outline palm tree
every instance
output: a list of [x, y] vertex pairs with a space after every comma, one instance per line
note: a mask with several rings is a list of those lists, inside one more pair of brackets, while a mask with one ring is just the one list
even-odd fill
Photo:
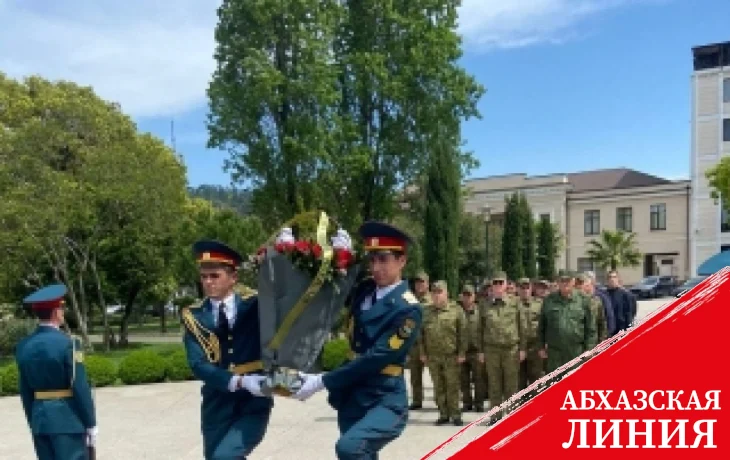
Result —
[[600, 241], [593, 240], [589, 241], [590, 248], [586, 252], [588, 258], [603, 269], [617, 270], [620, 267], [635, 267], [640, 265], [642, 255], [636, 247], [635, 234], [617, 230], [618, 231], [603, 230], [600, 237]]

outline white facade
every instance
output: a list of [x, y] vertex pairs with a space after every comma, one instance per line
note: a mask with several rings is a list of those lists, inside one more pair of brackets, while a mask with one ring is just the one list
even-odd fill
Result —
[[691, 275], [696, 275], [697, 267], [706, 260], [720, 251], [730, 247], [730, 220], [723, 218], [722, 205], [713, 200], [706, 175], [707, 171], [718, 163], [722, 157], [730, 155], [730, 42], [721, 44], [709, 45], [693, 49], [695, 61], [694, 71], [691, 78], [691, 157], [690, 165], [692, 188], [692, 194], [690, 214], [690, 259]]

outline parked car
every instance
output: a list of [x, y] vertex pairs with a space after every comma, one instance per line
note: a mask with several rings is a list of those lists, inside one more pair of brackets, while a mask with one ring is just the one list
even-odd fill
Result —
[[638, 283], [631, 287], [630, 291], [639, 298], [655, 298], [672, 295], [672, 294], [677, 284], [673, 276], [647, 276]]
[[675, 288], [672, 293], [673, 296], [678, 298], [699, 284], [708, 277], [705, 276], [699, 276], [690, 279], [686, 281], [681, 285]]

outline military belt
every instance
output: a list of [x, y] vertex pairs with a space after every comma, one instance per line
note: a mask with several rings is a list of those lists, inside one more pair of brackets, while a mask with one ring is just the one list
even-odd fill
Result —
[[64, 390], [59, 390], [37, 391], [34, 393], [35, 399], [44, 400], [59, 399], [70, 398], [74, 395], [71, 389], [66, 389]]
[[242, 375], [254, 372], [263, 370], [263, 364], [260, 360], [258, 361], [253, 361], [246, 363], [237, 365], [232, 363], [229, 367], [229, 370], [233, 373], [237, 375]]
[[[402, 375], [403, 371], [403, 366], [391, 364], [381, 369], [380, 373], [384, 375], [396, 377]], [[353, 351], [350, 351], [348, 357], [349, 360], [353, 360], [357, 358], [358, 354]]]

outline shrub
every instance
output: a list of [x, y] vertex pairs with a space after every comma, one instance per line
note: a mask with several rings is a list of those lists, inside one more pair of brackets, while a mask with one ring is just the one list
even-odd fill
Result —
[[168, 356], [166, 360], [166, 377], [171, 381], [182, 381], [195, 379], [191, 369], [188, 364], [186, 354], [184, 350], [178, 350]]
[[123, 383], [128, 384], [154, 383], [163, 381], [165, 376], [166, 363], [164, 358], [155, 352], [148, 350], [139, 350], [131, 353], [122, 360], [119, 369], [119, 376]]
[[0, 356], [10, 356], [14, 354], [16, 345], [24, 338], [34, 331], [37, 324], [35, 320], [31, 319], [20, 319], [12, 317], [6, 317], [0, 321]]
[[118, 372], [115, 363], [108, 358], [101, 356], [91, 355], [86, 357], [84, 364], [86, 369], [89, 380], [92, 386], [97, 387], [104, 387], [115, 383], [118, 376]]
[[349, 341], [346, 339], [335, 339], [325, 343], [322, 355], [322, 368], [327, 371], [335, 369], [345, 363], [348, 358], [350, 351]]
[[19, 373], [17, 364], [13, 363], [0, 370], [0, 393], [4, 394], [13, 395], [17, 394], [19, 391]]

